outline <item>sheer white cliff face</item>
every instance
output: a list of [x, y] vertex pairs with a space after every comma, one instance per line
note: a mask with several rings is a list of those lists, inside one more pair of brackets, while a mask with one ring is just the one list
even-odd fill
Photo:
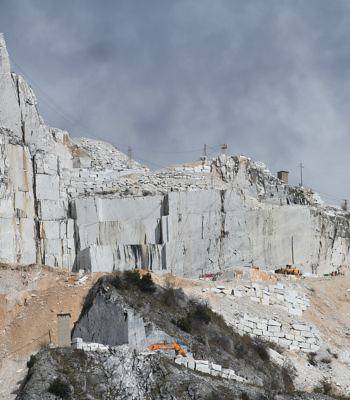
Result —
[[3, 35], [0, 32], [0, 105], [1, 103], [0, 112], [0, 125], [9, 129], [14, 136], [21, 138], [22, 136], [20, 111], [19, 109], [16, 85], [14, 81], [11, 73], [9, 59]]
[[188, 276], [196, 276], [226, 268], [255, 264], [262, 268], [274, 268], [292, 262], [291, 242], [293, 237], [295, 264], [310, 272], [327, 273], [349, 265], [349, 222], [346, 214], [322, 205], [311, 191], [287, 186], [271, 175], [262, 164], [255, 163], [244, 157], [221, 156], [216, 159], [170, 168], [154, 173], [126, 156], [109, 144], [89, 139], [71, 139], [68, 133], [45, 125], [38, 112], [35, 95], [23, 78], [12, 73], [4, 40], [0, 34], [0, 262], [31, 264], [35, 262], [61, 267], [106, 271], [138, 267]]

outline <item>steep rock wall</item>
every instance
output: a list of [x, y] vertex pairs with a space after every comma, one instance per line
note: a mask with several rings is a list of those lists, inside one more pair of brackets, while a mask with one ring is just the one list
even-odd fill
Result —
[[31, 264], [35, 262], [54, 266], [99, 271], [123, 270], [136, 267], [188, 276], [195, 276], [228, 268], [254, 264], [264, 268], [275, 268], [292, 262], [291, 243], [293, 239], [295, 264], [306, 272], [327, 273], [349, 265], [349, 223], [348, 214], [321, 204], [312, 191], [285, 185], [267, 171], [265, 166], [243, 157], [225, 156], [152, 172], [106, 143], [89, 139], [72, 139], [67, 132], [48, 127], [38, 113], [36, 96], [23, 78], [11, 72], [9, 59], [3, 36], [0, 35], [0, 262]]
[[[281, 267], [292, 262], [292, 239], [295, 264], [305, 272], [327, 273], [349, 263], [348, 247], [349, 243], [347, 221], [328, 216], [311, 206], [259, 204], [252, 199], [248, 200], [234, 189], [222, 190], [211, 189], [198, 191], [170, 193], [163, 197], [157, 196], [143, 198], [113, 199], [90, 198], [76, 200], [76, 224], [82, 250], [78, 257], [78, 267], [87, 267], [94, 271], [111, 271], [117, 269], [126, 269], [132, 266], [187, 276], [196, 276], [226, 268], [257, 265], [263, 268], [272, 268]], [[106, 214], [105, 209], [114, 210]]]

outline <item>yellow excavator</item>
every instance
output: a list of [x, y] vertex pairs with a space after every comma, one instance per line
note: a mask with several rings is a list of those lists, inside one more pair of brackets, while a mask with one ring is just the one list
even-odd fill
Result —
[[165, 349], [166, 350], [175, 350], [175, 351], [177, 355], [179, 354], [184, 357], [186, 357], [187, 354], [185, 350], [176, 342], [169, 343], [163, 342], [159, 343], [156, 343], [148, 346], [147, 349], [152, 351]]
[[292, 264], [287, 264], [286, 267], [280, 268], [275, 270], [275, 273], [286, 275], [302, 276], [301, 270], [293, 266], [295, 262], [294, 259], [294, 238], [292, 235], [291, 240], [291, 252]]
[[297, 268], [291, 265], [286, 265], [286, 267], [275, 270], [275, 273], [286, 275], [302, 276], [300, 269]]

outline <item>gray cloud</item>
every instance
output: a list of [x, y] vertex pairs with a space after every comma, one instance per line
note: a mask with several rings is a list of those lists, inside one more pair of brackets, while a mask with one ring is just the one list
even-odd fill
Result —
[[330, 196], [327, 200], [337, 203], [337, 198], [350, 197], [348, 154], [349, 145], [350, 67], [349, 39], [350, 35], [350, 3], [346, 0], [288, 0], [245, 1], [225, 0], [132, 0], [99, 1], [85, 0], [65, 1], [41, 0], [0, 0], [0, 30], [5, 33], [14, 70], [24, 75], [36, 91], [41, 112], [49, 124], [70, 130], [71, 135], [97, 137], [112, 142], [123, 150], [130, 144], [136, 157], [162, 166], [195, 158], [204, 143], [215, 145], [227, 141], [233, 154], [241, 153], [266, 162], [273, 171], [283, 168], [290, 169], [293, 182], [298, 182], [298, 162], [305, 162], [305, 180], [308, 185]]

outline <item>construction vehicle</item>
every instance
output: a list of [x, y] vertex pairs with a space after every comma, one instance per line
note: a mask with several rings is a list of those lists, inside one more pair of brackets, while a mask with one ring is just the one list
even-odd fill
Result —
[[181, 345], [176, 342], [169, 343], [163, 342], [161, 343], [156, 343], [148, 346], [147, 349], [150, 350], [154, 351], [159, 350], [175, 350], [175, 351], [177, 355], [179, 354], [184, 357], [186, 357], [187, 353], [186, 352], [181, 346]]
[[294, 238], [292, 235], [291, 240], [291, 260], [292, 264], [287, 264], [286, 267], [275, 270], [275, 273], [286, 275], [302, 276], [301, 270], [293, 266], [295, 262], [294, 259]]
[[286, 267], [275, 270], [275, 273], [286, 275], [302, 276], [300, 269], [297, 268], [293, 266], [288, 264]]

